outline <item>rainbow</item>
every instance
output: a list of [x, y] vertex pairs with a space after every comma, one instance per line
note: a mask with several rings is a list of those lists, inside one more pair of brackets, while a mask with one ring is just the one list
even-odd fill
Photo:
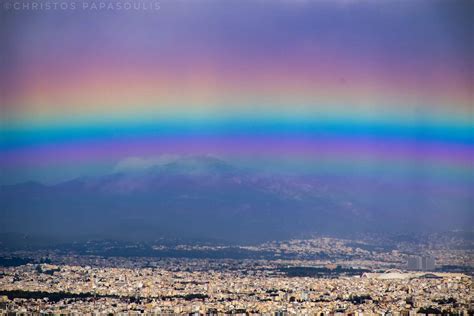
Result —
[[163, 2], [159, 11], [81, 12], [17, 12], [5, 21], [13, 36], [2, 50], [9, 64], [0, 75], [2, 90], [0, 125], [0, 152], [1, 184], [29, 180], [56, 182], [76, 177], [112, 172], [117, 164], [130, 157], [150, 158], [165, 155], [215, 155], [246, 166], [307, 174], [355, 174], [359, 176], [384, 176], [406, 180], [418, 175], [432, 181], [465, 185], [474, 179], [474, 149], [472, 47], [468, 47], [470, 21], [463, 12], [462, 4], [432, 1], [371, 3], [308, 1], [262, 1], [232, 2], [232, 10], [217, 1]]

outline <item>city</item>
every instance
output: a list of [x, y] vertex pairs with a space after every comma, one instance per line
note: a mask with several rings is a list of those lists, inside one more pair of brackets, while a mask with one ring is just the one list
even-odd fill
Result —
[[[442, 252], [432, 248], [431, 254], [420, 256], [411, 255], [395, 250], [364, 250], [357, 246], [363, 245], [370, 246], [368, 242], [325, 237], [306, 240], [294, 240], [237, 247], [265, 254], [269, 259], [250, 259], [147, 257], [107, 257], [55, 250], [30, 252], [20, 251], [10, 253], [10, 265], [5, 252], [0, 275], [1, 311], [21, 313], [108, 313], [203, 314], [264, 314], [287, 315], [313, 314], [322, 315], [387, 315], [444, 314], [467, 315], [472, 313], [474, 307], [472, 274], [474, 265], [472, 253], [446, 249]], [[205, 255], [211, 249], [221, 249], [225, 246], [181, 245], [174, 246], [154, 245], [154, 249], [173, 248], [191, 252], [193, 257], [201, 250]], [[466, 272], [446, 272], [441, 268], [454, 266]], [[464, 253], [464, 260], [460, 260], [459, 253]], [[14, 257], [18, 264], [11, 264]], [[310, 259], [308, 253], [317, 256]]]

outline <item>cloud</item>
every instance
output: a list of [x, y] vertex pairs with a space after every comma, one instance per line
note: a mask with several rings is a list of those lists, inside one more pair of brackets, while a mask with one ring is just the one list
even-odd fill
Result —
[[154, 166], [166, 164], [175, 161], [180, 157], [177, 155], [169, 154], [165, 154], [155, 157], [145, 157], [147, 158], [139, 157], [128, 157], [121, 160], [114, 166], [114, 171], [118, 172], [129, 171], [138, 171], [147, 169]]

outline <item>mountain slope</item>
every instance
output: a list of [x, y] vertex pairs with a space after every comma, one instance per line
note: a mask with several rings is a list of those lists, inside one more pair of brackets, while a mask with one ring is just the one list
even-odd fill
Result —
[[361, 231], [416, 230], [427, 214], [443, 218], [445, 225], [458, 225], [450, 222], [444, 209], [431, 206], [429, 201], [417, 199], [415, 195], [408, 195], [404, 188], [359, 180], [333, 179], [262, 174], [236, 168], [220, 160], [209, 157], [186, 157], [164, 165], [152, 167], [142, 171], [118, 173], [102, 177], [78, 179], [52, 186], [29, 183], [0, 187], [1, 218], [0, 231], [50, 235], [65, 238], [106, 238], [152, 240], [159, 238], [205, 238], [234, 242], [247, 242], [288, 238], [316, 232], [339, 234]]

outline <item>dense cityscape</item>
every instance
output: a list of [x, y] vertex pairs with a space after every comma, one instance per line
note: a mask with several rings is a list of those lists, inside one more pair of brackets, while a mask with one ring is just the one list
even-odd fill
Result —
[[[199, 251], [209, 257], [209, 251], [220, 252], [227, 246], [195, 245], [153, 245], [154, 249], [174, 248], [182, 257], [136, 257], [85, 255], [70, 250], [18, 251], [3, 253], [0, 277], [1, 312], [57, 314], [72, 313], [108, 313], [203, 314], [265, 314], [284, 315], [288, 314], [359, 315], [367, 314], [392, 315], [437, 314], [469, 315], [473, 313], [472, 252], [465, 250], [434, 249], [417, 255], [398, 250], [378, 248], [366, 242], [323, 237], [304, 240], [277, 241], [251, 246], [232, 247], [258, 253], [267, 258], [194, 258]], [[118, 246], [113, 247], [131, 248], [130, 244]], [[363, 245], [372, 250], [362, 249]], [[186, 258], [185, 252], [192, 254]]]

